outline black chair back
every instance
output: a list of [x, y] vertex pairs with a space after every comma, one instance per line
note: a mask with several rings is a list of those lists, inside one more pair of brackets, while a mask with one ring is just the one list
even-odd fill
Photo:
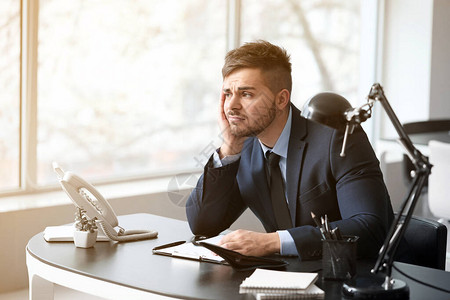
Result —
[[410, 221], [396, 254], [395, 259], [397, 261], [438, 269], [445, 270], [446, 258], [447, 236], [447, 227], [443, 224], [436, 221], [420, 217], [413, 216]]
[[450, 129], [450, 119], [435, 119], [433, 120], [413, 122], [403, 124], [403, 126], [407, 134], [415, 134], [435, 132], [445, 131], [449, 131]]

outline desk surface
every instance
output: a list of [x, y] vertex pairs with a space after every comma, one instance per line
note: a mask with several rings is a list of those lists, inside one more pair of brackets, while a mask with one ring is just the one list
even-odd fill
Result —
[[[237, 272], [228, 266], [169, 257], [152, 254], [152, 249], [156, 246], [179, 240], [188, 240], [192, 235], [186, 222], [147, 214], [119, 216], [119, 224], [126, 229], [155, 229], [160, 233], [157, 239], [124, 243], [102, 242], [97, 242], [93, 248], [85, 249], [76, 248], [71, 242], [46, 243], [41, 233], [36, 235], [28, 242], [27, 251], [32, 257], [50, 266], [115, 284], [170, 297], [189, 299], [253, 299], [252, 295], [242, 295], [238, 293], [241, 282], [252, 273], [251, 271]], [[442, 271], [398, 263], [398, 267], [410, 275], [445, 288], [450, 287], [450, 273]], [[449, 294], [437, 291], [414, 282], [395, 272], [393, 277], [406, 281], [410, 287], [411, 293], [410, 299], [449, 299]], [[321, 261], [300, 262], [294, 258], [289, 258], [288, 271], [320, 272]], [[342, 282], [326, 281], [320, 279], [315, 283], [327, 292], [325, 299], [340, 299]], [[358, 274], [367, 274], [374, 263], [368, 262], [358, 262]]]

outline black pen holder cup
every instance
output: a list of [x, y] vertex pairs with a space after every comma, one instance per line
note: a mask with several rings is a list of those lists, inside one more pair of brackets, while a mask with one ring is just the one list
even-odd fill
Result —
[[358, 236], [343, 236], [342, 240], [322, 240], [322, 248], [323, 252], [322, 257], [322, 278], [330, 280], [344, 280], [352, 278], [356, 272], [357, 244]]

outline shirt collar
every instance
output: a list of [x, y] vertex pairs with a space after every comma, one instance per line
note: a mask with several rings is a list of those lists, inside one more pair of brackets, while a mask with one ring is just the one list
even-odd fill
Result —
[[263, 151], [263, 153], [265, 153], [270, 150], [280, 156], [286, 159], [287, 157], [288, 147], [291, 128], [292, 112], [292, 107], [290, 107], [289, 112], [288, 118], [284, 128], [273, 148], [270, 148], [266, 146], [260, 141], [259, 141]]

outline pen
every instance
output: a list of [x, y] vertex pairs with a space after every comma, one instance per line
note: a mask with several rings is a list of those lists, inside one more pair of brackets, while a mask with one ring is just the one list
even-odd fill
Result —
[[313, 212], [311, 212], [311, 216], [316, 225], [316, 226], [320, 228], [321, 227], [320, 220]]
[[337, 236], [336, 231], [337, 227], [333, 229], [332, 229], [330, 233], [333, 240], [339, 240]]
[[332, 231], [331, 231], [333, 236], [337, 239], [335, 240], [342, 240], [342, 237], [340, 231], [338, 227], [334, 227], [336, 228], [332, 229]]
[[320, 219], [312, 212], [311, 211], [311, 216], [316, 225], [319, 229], [323, 240], [327, 240], [325, 232], [322, 226], [321, 227]]
[[327, 215], [325, 214], [324, 221], [325, 229], [329, 234], [330, 232], [330, 226], [329, 224]]
[[327, 226], [324, 218], [322, 216], [321, 219], [321, 223], [322, 223], [321, 227], [321, 231], [323, 231], [323, 235], [324, 233], [326, 239], [332, 239], [329, 231], [327, 230]]
[[323, 227], [320, 227], [319, 229], [323, 239], [324, 240], [330, 239], [329, 238], [326, 232]]
[[184, 241], [178, 241], [176, 242], [175, 242], [159, 246], [156, 247], [152, 249], [153, 251], [167, 248], [177, 246], [182, 244], [186, 242]]

